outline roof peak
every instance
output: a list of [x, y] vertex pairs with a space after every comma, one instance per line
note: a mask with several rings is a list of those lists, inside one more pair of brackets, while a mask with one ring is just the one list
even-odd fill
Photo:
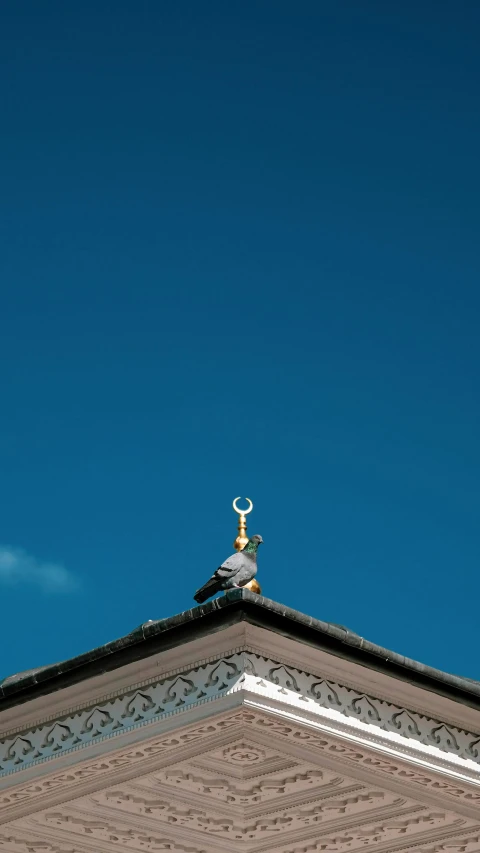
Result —
[[425, 688], [469, 705], [480, 708], [480, 682], [446, 673], [405, 657], [368, 641], [343, 626], [319, 620], [245, 589], [238, 588], [228, 591], [222, 596], [173, 616], [143, 623], [125, 636], [65, 661], [15, 674], [0, 681], [0, 711], [6, 708], [54, 691], [132, 662], [220, 630], [238, 622], [245, 621], [318, 649]]

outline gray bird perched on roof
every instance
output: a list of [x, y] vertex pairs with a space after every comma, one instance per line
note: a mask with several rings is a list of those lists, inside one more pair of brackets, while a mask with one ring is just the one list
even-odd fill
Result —
[[202, 603], [221, 590], [243, 587], [253, 579], [257, 572], [256, 557], [258, 547], [264, 541], [260, 535], [254, 535], [248, 541], [243, 550], [232, 555], [219, 567], [208, 581], [195, 593], [194, 598], [198, 603]]

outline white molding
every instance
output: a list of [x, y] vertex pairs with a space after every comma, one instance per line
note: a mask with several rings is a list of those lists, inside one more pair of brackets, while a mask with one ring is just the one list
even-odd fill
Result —
[[410, 680], [387, 674], [365, 664], [356, 663], [349, 659], [274, 633], [258, 626], [246, 625], [246, 647], [262, 655], [280, 661], [303, 671], [320, 675], [326, 679], [401, 707], [409, 709], [423, 716], [439, 719], [448, 724], [467, 731], [480, 731], [480, 710], [463, 703], [439, 694], [430, 689], [415, 684]]

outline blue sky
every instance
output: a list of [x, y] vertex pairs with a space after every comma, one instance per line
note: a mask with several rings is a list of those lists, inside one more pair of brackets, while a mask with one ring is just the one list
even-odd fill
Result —
[[231, 552], [236, 523], [230, 501], [240, 494], [255, 502], [248, 531], [263, 534], [259, 578], [265, 595], [319, 618], [342, 623], [373, 641], [440, 668], [480, 679], [476, 607], [479, 567], [480, 399], [479, 289], [480, 9], [477, 3], [283, 2], [201, 3], [110, 0], [33, 3], [5, 3], [0, 38], [2, 76], [0, 154], [0, 455], [1, 495], [0, 528], [0, 676], [72, 656], [127, 633], [143, 621], [168, 616], [192, 606], [192, 593]]

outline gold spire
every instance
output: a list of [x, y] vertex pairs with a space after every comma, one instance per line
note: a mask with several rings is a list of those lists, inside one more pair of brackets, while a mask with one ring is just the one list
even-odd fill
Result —
[[[249, 505], [246, 510], [242, 510], [237, 507], [237, 501], [242, 498], [238, 497], [233, 500], [233, 507], [235, 511], [239, 516], [238, 523], [238, 535], [233, 543], [236, 551], [242, 551], [248, 541], [246, 517], [253, 509], [253, 503], [248, 497], [246, 499]], [[243, 587], [249, 589], [257, 594], [261, 594], [261, 589], [256, 579], [254, 578]]]

